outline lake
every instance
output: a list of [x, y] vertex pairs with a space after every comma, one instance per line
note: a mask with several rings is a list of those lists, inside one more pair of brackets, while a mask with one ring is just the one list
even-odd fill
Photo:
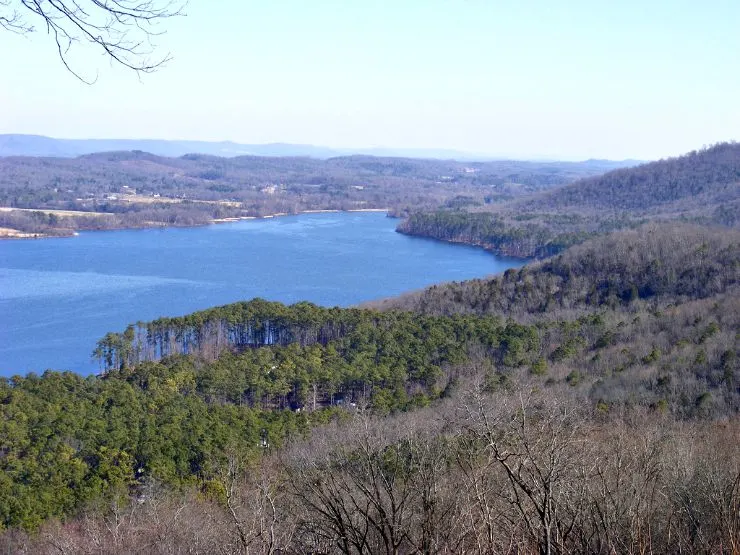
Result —
[[220, 224], [203, 227], [134, 230], [80, 233], [76, 238], [0, 241], [0, 377], [54, 368], [88, 374], [98, 371], [97, 362], [90, 358], [96, 343], [108, 331], [122, 331], [127, 324], [165, 316], [178, 316], [209, 307], [257, 297], [289, 303], [305, 300], [328, 306], [347, 306], [412, 290], [438, 282], [487, 276], [521, 265], [521, 261], [497, 257], [480, 249], [407, 236], [394, 232], [398, 221], [379, 213], [321, 213]]

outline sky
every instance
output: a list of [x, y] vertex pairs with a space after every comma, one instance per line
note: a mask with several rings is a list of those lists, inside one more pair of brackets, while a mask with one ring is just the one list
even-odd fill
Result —
[[25, 37], [0, 31], [0, 133], [31, 133], [63, 138], [145, 138], [303, 143], [340, 148], [368, 147], [453, 149], [492, 156], [578, 160], [596, 158], [648, 160], [677, 155], [721, 141], [740, 139], [740, 8], [738, 0], [393, 0], [189, 0], [184, 17], [167, 20], [160, 28], [167, 33], [156, 38], [157, 52], [174, 58], [155, 73], [141, 76], [112, 64], [90, 47], [74, 45], [71, 56], [73, 67], [96, 82], [87, 86], [65, 70], [43, 28]]

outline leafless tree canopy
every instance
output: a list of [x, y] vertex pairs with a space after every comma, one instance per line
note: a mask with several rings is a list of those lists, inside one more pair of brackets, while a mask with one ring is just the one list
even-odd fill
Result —
[[67, 69], [81, 80], [91, 82], [70, 66], [69, 56], [70, 50], [74, 44], [87, 43], [92, 45], [114, 62], [138, 72], [152, 72], [170, 59], [169, 54], [156, 55], [152, 38], [163, 33], [157, 26], [161, 20], [182, 14], [182, 4], [166, 0], [0, 0], [0, 27], [13, 33], [26, 34], [42, 29], [46, 31], [54, 40], [59, 57]]

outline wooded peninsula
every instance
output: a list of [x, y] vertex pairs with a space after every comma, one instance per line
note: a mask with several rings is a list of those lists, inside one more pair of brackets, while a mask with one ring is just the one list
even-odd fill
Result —
[[[740, 223], [740, 144], [721, 144], [685, 156], [595, 175], [578, 165], [509, 165], [505, 176], [500, 165], [354, 157], [324, 161], [320, 175], [313, 160], [163, 159], [142, 153], [101, 154], [71, 159], [3, 159], [3, 205], [106, 211], [122, 225], [126, 216], [151, 222], [158, 210], [192, 210], [207, 217], [332, 208], [387, 207], [403, 218], [399, 231], [538, 260], [495, 277], [443, 284], [354, 308], [321, 307], [305, 302], [288, 306], [258, 298], [178, 317], [136, 323], [101, 337], [94, 352], [102, 370], [97, 377], [50, 371], [0, 380], [0, 549], [14, 553], [572, 553], [736, 553], [740, 551]], [[124, 199], [103, 203], [94, 195], [121, 193], [120, 167], [137, 172], [136, 195], [167, 186], [169, 199], [188, 189], [188, 200], [122, 211]], [[276, 183], [272, 193], [251, 182], [221, 197], [223, 180], [257, 165]], [[84, 167], [89, 177], [74, 190], [68, 181]], [[161, 166], [179, 167], [180, 177], [162, 177]], [[23, 230], [20, 220], [5, 219], [0, 225]], [[52, 189], [46, 176], [61, 176]]]

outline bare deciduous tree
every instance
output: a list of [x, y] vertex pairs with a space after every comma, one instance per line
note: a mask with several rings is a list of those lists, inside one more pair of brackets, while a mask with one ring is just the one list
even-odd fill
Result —
[[277, 461], [264, 461], [255, 468], [251, 468], [237, 452], [229, 452], [221, 480], [224, 490], [225, 502], [231, 527], [239, 538], [240, 553], [271, 555], [282, 550], [290, 543], [294, 530], [293, 521], [284, 512], [286, 505], [280, 491], [285, 488], [275, 470]]
[[543, 395], [523, 394], [517, 400], [512, 396], [497, 396], [489, 399], [476, 391], [463, 408], [464, 427], [481, 446], [488, 461], [485, 465], [489, 472], [501, 472], [509, 486], [501, 492], [520, 518], [526, 535], [543, 555], [568, 552], [570, 536], [585, 510], [584, 502], [588, 475], [592, 472], [585, 439], [588, 433], [582, 413], [573, 404], [550, 399]]
[[461, 519], [459, 485], [449, 471], [452, 458], [444, 434], [440, 435], [439, 423], [410, 416], [379, 419], [360, 412], [345, 426], [334, 426], [318, 432], [310, 442], [296, 447], [286, 457], [292, 493], [302, 511], [300, 541], [300, 552], [383, 553], [394, 555], [405, 553], [464, 553], [465, 526]]

